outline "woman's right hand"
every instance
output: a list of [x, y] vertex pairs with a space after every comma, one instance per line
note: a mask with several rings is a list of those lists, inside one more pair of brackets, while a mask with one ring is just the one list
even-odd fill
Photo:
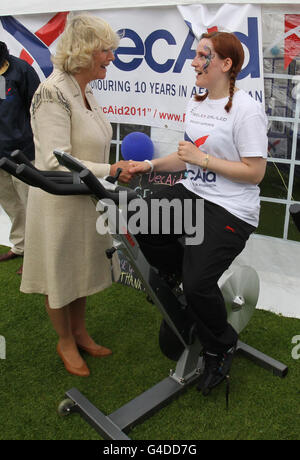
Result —
[[137, 174], [143, 174], [152, 170], [150, 164], [144, 161], [135, 161], [131, 160], [127, 161], [121, 160], [110, 166], [110, 175], [113, 176], [115, 175], [118, 168], [123, 169], [119, 177], [119, 181], [125, 183], [129, 183], [133, 176]]
[[110, 176], [115, 176], [116, 173], [118, 168], [121, 168], [122, 170], [118, 180], [121, 182], [125, 183], [129, 183], [133, 176], [133, 175], [134, 174], [129, 171], [130, 165], [130, 161], [121, 160], [111, 165], [110, 170]]
[[130, 160], [129, 162], [130, 166], [129, 168], [129, 172], [134, 175], [137, 174], [143, 174], [151, 171], [151, 167], [149, 163], [145, 161], [136, 161]]

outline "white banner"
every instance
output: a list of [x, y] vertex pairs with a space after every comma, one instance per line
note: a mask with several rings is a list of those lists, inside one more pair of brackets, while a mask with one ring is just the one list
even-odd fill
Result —
[[[178, 7], [131, 8], [92, 11], [92, 14], [103, 17], [117, 31], [122, 35], [119, 47], [115, 54], [115, 61], [109, 66], [106, 80], [98, 80], [91, 83], [96, 98], [111, 122], [147, 125], [180, 131], [184, 131], [185, 109], [188, 101], [199, 89], [194, 86], [195, 74], [191, 65], [197, 44], [197, 37], [203, 32], [213, 29], [227, 30], [236, 33], [243, 44], [245, 52], [245, 64], [238, 78], [237, 85], [250, 93], [256, 99], [264, 103], [262, 64], [261, 6], [251, 5], [224, 5], [220, 6], [216, 5], [194, 5]], [[55, 52], [56, 41], [63, 29], [66, 13], [59, 13], [55, 15], [30, 15], [14, 17], [1, 17], [0, 39], [6, 42], [12, 54], [20, 55], [34, 66], [43, 80], [51, 71], [50, 53]]]
[[199, 36], [204, 32], [216, 28], [236, 33], [243, 44], [245, 55], [245, 62], [236, 84], [247, 91], [256, 99], [264, 103], [264, 95], [261, 24], [261, 7], [253, 5], [226, 5], [221, 6], [211, 5], [195, 5], [172, 8], [161, 7], [157, 8], [124, 10], [118, 14], [113, 10], [98, 13], [111, 24], [114, 29], [120, 31], [123, 36], [116, 54], [116, 59], [105, 81], [97, 81], [92, 84], [94, 92], [109, 119], [115, 122], [141, 124], [184, 131], [185, 109], [188, 101], [199, 89], [195, 87], [195, 73], [191, 65]]

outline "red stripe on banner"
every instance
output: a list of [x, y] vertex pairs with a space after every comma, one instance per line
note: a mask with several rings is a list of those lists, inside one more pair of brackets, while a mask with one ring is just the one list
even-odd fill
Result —
[[[69, 12], [60, 12], [51, 18], [49, 22], [39, 29], [35, 34], [45, 45], [49, 46], [52, 42], [56, 40], [63, 31], [65, 27], [67, 16]], [[20, 54], [20, 58], [26, 61], [31, 65], [35, 61], [24, 48]]]
[[[300, 55], [300, 38], [296, 34], [292, 34], [285, 39], [284, 46], [284, 69], [286, 69], [296, 56]], [[300, 26], [300, 14], [285, 14], [285, 33], [299, 26]]]
[[27, 62], [28, 62], [31, 66], [34, 61], [34, 60], [24, 48], [21, 52], [19, 57]]
[[65, 27], [67, 16], [69, 12], [60, 12], [55, 15], [50, 21], [37, 31], [36, 30], [35, 35], [39, 38], [49, 47], [58, 37], [63, 31]]

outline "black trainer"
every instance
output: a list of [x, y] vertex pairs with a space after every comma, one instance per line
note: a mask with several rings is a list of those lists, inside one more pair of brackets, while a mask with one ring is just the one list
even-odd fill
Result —
[[212, 389], [218, 385], [227, 378], [229, 378], [229, 373], [233, 359], [236, 350], [236, 346], [234, 346], [225, 352], [226, 353], [218, 354], [212, 353], [207, 351], [203, 352], [204, 370], [197, 388], [205, 397], [209, 394]]

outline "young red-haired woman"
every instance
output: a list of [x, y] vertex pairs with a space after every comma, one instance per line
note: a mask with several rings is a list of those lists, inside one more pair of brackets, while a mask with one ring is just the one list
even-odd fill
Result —
[[197, 199], [204, 199], [204, 238], [202, 244], [180, 246], [177, 239], [183, 235], [139, 235], [138, 239], [150, 263], [162, 270], [171, 272], [176, 266], [181, 273], [190, 316], [196, 322], [198, 335], [203, 347], [205, 368], [199, 386], [204, 395], [224, 379], [230, 368], [238, 337], [237, 333], [228, 322], [224, 299], [218, 285], [218, 280], [235, 258], [243, 249], [248, 238], [258, 225], [260, 205], [258, 185], [265, 175], [267, 151], [267, 121], [262, 105], [254, 100], [244, 91], [234, 86], [244, 61], [243, 46], [233, 33], [215, 32], [201, 36], [192, 65], [196, 73], [196, 86], [207, 89], [204, 95], [194, 97], [187, 106], [185, 140], [179, 142], [178, 151], [162, 158], [153, 159], [152, 164], [148, 162], [134, 163], [130, 172], [145, 173], [151, 171], [173, 171], [186, 169], [187, 177], [166, 190], [152, 195], [151, 199], [163, 197], [180, 199], [183, 204], [185, 199], [192, 200], [195, 211]]

